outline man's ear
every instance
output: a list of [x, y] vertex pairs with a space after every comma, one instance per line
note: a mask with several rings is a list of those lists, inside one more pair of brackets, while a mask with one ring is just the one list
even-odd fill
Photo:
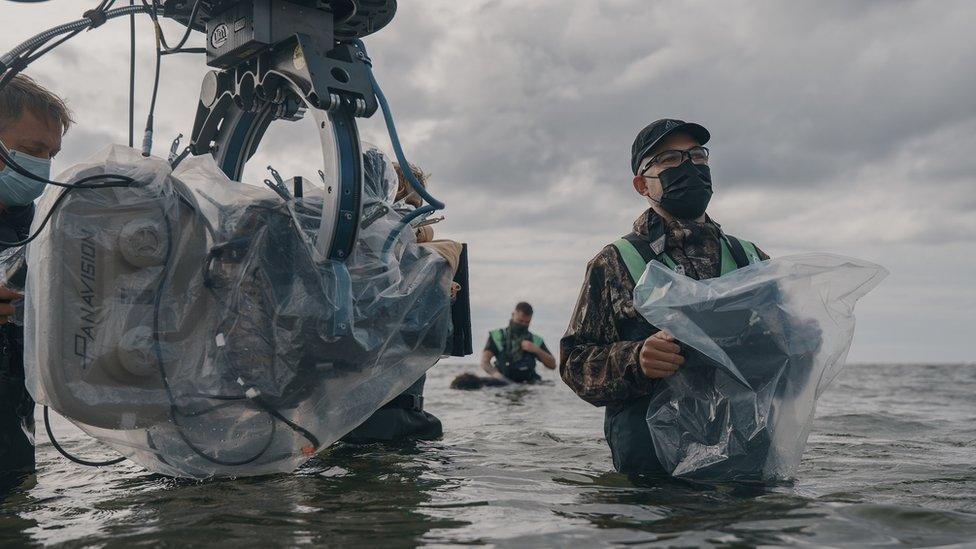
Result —
[[633, 179], [633, 186], [636, 192], [642, 196], [646, 196], [648, 191], [646, 182], [645, 178], [636, 175]]

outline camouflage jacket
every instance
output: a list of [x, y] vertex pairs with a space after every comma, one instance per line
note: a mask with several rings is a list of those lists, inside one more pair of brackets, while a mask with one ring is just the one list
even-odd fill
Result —
[[[597, 406], [624, 401], [650, 394], [657, 382], [646, 377], [641, 373], [638, 359], [643, 340], [658, 331], [637, 312], [633, 303], [634, 282], [616, 248], [608, 244], [588, 265], [585, 281], [568, 328], [560, 343], [560, 374], [565, 383], [583, 399]], [[719, 275], [721, 265], [721, 227], [710, 219], [700, 223], [677, 220], [668, 223], [649, 208], [634, 222], [634, 233], [646, 239], [654, 253], [659, 254], [666, 251], [687, 276], [697, 279], [711, 278]], [[761, 259], [769, 258], [759, 250]]]

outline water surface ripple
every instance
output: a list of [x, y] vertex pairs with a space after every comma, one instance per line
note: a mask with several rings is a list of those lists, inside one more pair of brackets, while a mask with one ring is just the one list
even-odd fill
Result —
[[[550, 373], [541, 385], [463, 392], [447, 389], [452, 376], [472, 366], [440, 365], [430, 373], [426, 407], [444, 420], [444, 440], [396, 447], [338, 445], [293, 475], [201, 482], [181, 481], [150, 475], [130, 463], [103, 469], [82, 468], [59, 457], [42, 434], [38, 437], [38, 475], [0, 486], [0, 546], [47, 544], [114, 547], [136, 544], [258, 546], [328, 545], [389, 546], [484, 544], [499, 546], [601, 546], [634, 544], [670, 546], [971, 546], [976, 538], [976, 366], [863, 365], [847, 368], [821, 401], [813, 433], [795, 484], [759, 488], [740, 485], [703, 486], [661, 479], [639, 487], [611, 471], [609, 453], [602, 436], [602, 411], [581, 402]], [[99, 446], [59, 421], [58, 425], [70, 450], [99, 453]]]

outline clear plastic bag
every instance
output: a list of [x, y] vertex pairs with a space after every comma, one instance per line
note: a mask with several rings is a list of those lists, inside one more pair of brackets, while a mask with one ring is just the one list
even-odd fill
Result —
[[672, 476], [701, 480], [771, 480], [791, 478], [796, 472], [811, 427], [817, 399], [842, 369], [854, 335], [854, 304], [887, 277], [885, 268], [865, 261], [827, 254], [802, 254], [766, 261], [743, 268], [722, 277], [699, 281], [677, 274], [658, 262], [651, 262], [635, 291], [635, 306], [651, 324], [672, 334], [682, 347], [686, 361], [676, 374], [665, 379], [650, 403], [646, 416], [658, 460]]
[[[111, 147], [61, 176], [67, 182], [98, 173], [124, 174], [141, 183], [129, 188], [71, 191], [59, 204], [48, 228], [29, 246], [25, 334], [28, 386], [33, 396], [105, 443], [153, 472], [182, 477], [242, 476], [291, 471], [349, 431], [414, 382], [441, 357], [450, 331], [450, 267], [441, 257], [416, 245], [409, 231], [401, 234], [392, 254], [378, 251], [401, 217], [391, 211], [361, 231], [355, 252], [345, 263], [318, 260], [314, 248], [323, 201], [321, 188], [306, 189], [305, 197], [287, 202], [268, 189], [229, 181], [208, 155], [185, 160], [174, 174], [165, 161], [143, 157], [131, 148]], [[369, 150], [367, 176], [394, 174], [383, 154]], [[50, 189], [38, 207], [45, 213], [61, 195], [61, 189]], [[366, 195], [389, 186], [390, 182], [365, 184]], [[389, 200], [388, 189], [377, 199]]]

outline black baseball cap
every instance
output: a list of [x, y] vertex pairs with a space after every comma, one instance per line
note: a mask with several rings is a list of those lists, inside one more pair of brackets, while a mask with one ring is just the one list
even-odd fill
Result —
[[710, 134], [707, 129], [698, 124], [675, 119], [661, 119], [652, 123], [639, 132], [632, 146], [632, 157], [631, 161], [633, 174], [637, 175], [640, 163], [653, 148], [665, 137], [676, 132], [686, 132], [703, 145], [710, 139]]

